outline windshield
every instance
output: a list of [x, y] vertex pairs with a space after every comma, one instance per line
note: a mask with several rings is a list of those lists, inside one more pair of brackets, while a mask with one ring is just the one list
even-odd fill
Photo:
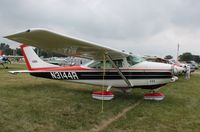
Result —
[[129, 56], [125, 59], [127, 59], [127, 61], [131, 66], [144, 61], [144, 59], [142, 57], [138, 56]]

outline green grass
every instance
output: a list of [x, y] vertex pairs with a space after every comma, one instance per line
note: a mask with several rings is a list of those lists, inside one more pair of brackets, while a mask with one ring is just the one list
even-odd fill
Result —
[[[116, 98], [110, 101], [104, 101], [104, 112], [101, 112], [102, 102], [91, 98], [91, 92], [95, 90], [100, 90], [101, 87], [82, 84], [71, 83], [67, 82], [32, 77], [27, 74], [12, 75], [7, 72], [9, 70], [24, 69], [26, 65], [16, 65], [9, 65], [9, 69], [0, 68], [0, 131], [16, 131], [14, 132], [30, 131], [88, 131], [96, 125], [100, 124], [102, 120], [105, 120], [118, 114], [125, 108], [135, 103], [143, 98], [143, 93], [148, 91], [138, 89], [134, 90], [132, 95], [116, 94]], [[154, 101], [144, 101], [134, 109], [128, 112], [125, 116], [114, 122], [102, 131], [200, 131], [200, 75], [194, 74], [191, 79], [187, 81], [181, 78], [178, 82], [164, 86], [161, 90], [166, 94], [166, 98], [162, 101], [158, 102]]]
[[180, 132], [184, 131], [199, 132], [200, 130], [200, 74], [194, 73], [190, 80], [186, 80], [182, 77], [175, 83], [170, 84], [166, 86], [165, 85], [166, 89], [161, 90], [166, 94], [166, 98], [161, 102], [151, 101], [145, 101], [138, 107], [132, 111], [128, 112], [126, 116], [115, 122], [103, 131], [109, 132], [114, 131], [136, 131], [141, 132], [146, 131], [151, 132], [159, 131], [164, 132], [180, 131]]

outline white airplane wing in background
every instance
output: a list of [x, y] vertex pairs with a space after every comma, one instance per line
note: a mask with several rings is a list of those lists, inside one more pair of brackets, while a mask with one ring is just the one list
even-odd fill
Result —
[[29, 30], [15, 34], [7, 36], [5, 36], [5, 38], [25, 44], [39, 48], [55, 52], [60, 53], [64, 55], [71, 56], [86, 58], [96, 60], [101, 60], [103, 59], [103, 55], [106, 53], [114, 59], [118, 59], [123, 58], [128, 56], [129, 54], [113, 49], [93, 43], [85, 41], [70, 37], [55, 33], [47, 30], [39, 29], [29, 29]]

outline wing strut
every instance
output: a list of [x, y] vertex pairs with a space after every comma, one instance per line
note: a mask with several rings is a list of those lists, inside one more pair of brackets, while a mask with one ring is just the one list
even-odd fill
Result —
[[127, 84], [129, 88], [133, 87], [131, 83], [129, 81], [123, 74], [120, 70], [115, 64], [112, 59], [108, 54], [105, 54], [106, 56], [114, 67], [118, 72], [119, 74], [126, 83]]

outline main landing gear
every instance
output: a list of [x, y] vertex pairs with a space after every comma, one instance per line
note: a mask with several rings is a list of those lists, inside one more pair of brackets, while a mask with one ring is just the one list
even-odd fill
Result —
[[[95, 91], [92, 93], [92, 97], [95, 99], [100, 100], [112, 100], [114, 98], [114, 94], [110, 91], [111, 87], [110, 85], [107, 89], [108, 90], [100, 91]], [[159, 101], [164, 99], [165, 97], [165, 96], [162, 92], [158, 92], [158, 90], [154, 90], [148, 93], [145, 93], [144, 95], [144, 99], [147, 100], [154, 100]], [[117, 89], [118, 92], [119, 90], [123, 92], [124, 93], [130, 93], [130, 90], [133, 90], [131, 89]]]
[[160, 91], [159, 93], [157, 89], [156, 92], [154, 89], [153, 91], [149, 93], [145, 93], [144, 95], [144, 99], [147, 100], [154, 100], [159, 101], [164, 99], [165, 97], [166, 96], [162, 93]]
[[100, 100], [112, 100], [114, 97], [114, 95], [110, 90], [112, 86], [108, 86], [107, 89], [108, 90], [100, 91], [95, 91], [92, 93], [92, 97], [95, 99]]

